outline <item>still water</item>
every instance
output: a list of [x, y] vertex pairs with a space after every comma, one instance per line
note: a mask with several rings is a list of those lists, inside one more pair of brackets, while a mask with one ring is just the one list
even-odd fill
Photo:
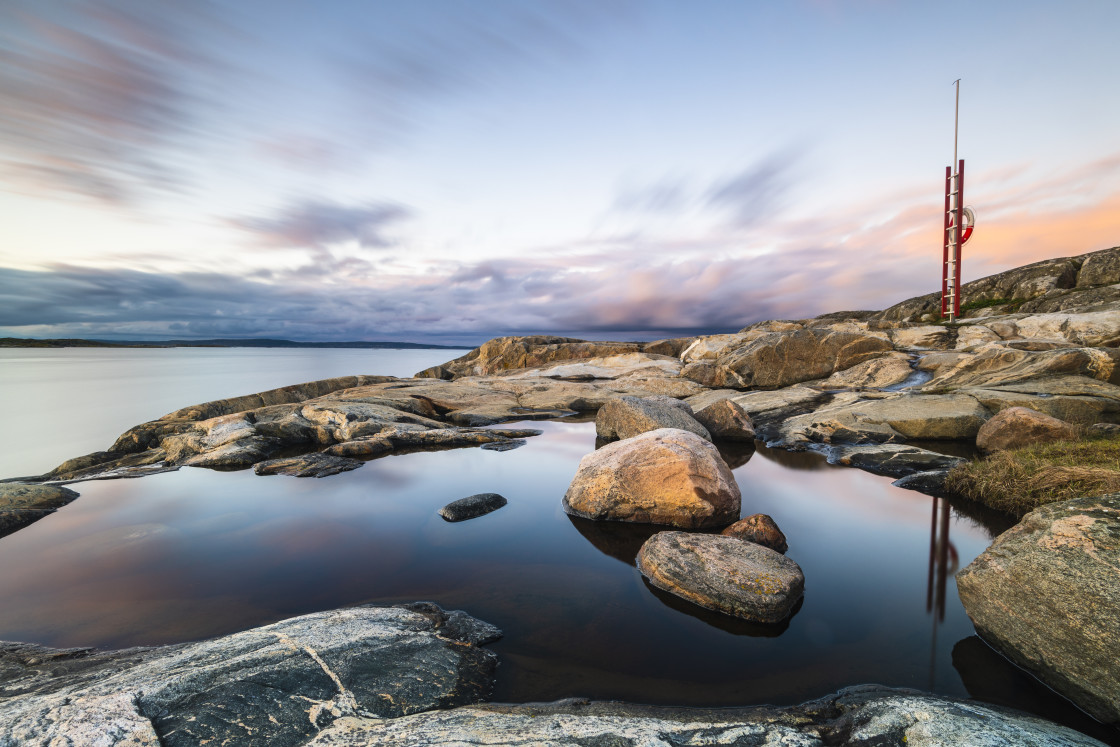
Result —
[[[634, 556], [654, 529], [574, 519], [561, 512], [561, 499], [581, 457], [596, 447], [593, 422], [526, 423], [546, 432], [515, 451], [454, 450], [383, 457], [351, 472], [319, 480], [190, 469], [140, 478], [74, 484], [82, 498], [44, 520], [0, 540], [0, 638], [61, 646], [115, 647], [180, 642], [226, 633], [308, 612], [361, 603], [431, 600], [502, 627], [496, 701], [532, 701], [574, 696], [705, 706], [800, 702], [846, 686], [872, 682], [972, 697], [1026, 709], [1089, 731], [1093, 726], [1072, 708], [1010, 666], [977, 639], [957, 597], [952, 575], [981, 552], [1006, 523], [890, 484], [889, 479], [826, 464], [820, 456], [764, 449], [726, 452], [743, 494], [743, 514], [769, 513], [782, 529], [807, 581], [804, 602], [791, 618], [779, 626], [754, 625], [698, 608], [648, 586], [634, 566]], [[1, 359], [4, 407], [52, 423], [45, 432], [8, 419], [4, 438], [10, 440], [2, 477], [39, 472], [70, 456], [107, 446], [122, 429], [190, 403], [346, 373], [410, 373], [459, 354], [450, 351], [76, 350], [31, 352]], [[445, 523], [435, 512], [450, 500], [481, 492], [500, 492], [510, 503], [495, 513], [463, 523]]]

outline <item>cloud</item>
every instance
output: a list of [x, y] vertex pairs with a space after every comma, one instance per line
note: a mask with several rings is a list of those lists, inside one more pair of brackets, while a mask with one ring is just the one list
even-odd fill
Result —
[[266, 245], [285, 248], [312, 248], [325, 251], [329, 245], [353, 241], [365, 248], [387, 248], [395, 243], [384, 234], [388, 228], [412, 216], [412, 211], [403, 205], [389, 202], [372, 202], [356, 205], [347, 205], [315, 200], [290, 203], [270, 216], [237, 218], [230, 220], [234, 225], [254, 233]]
[[782, 207], [782, 201], [790, 185], [792, 168], [798, 159], [790, 150], [785, 152], [772, 154], [733, 176], [714, 184], [705, 196], [707, 204], [712, 207], [725, 210], [730, 214], [733, 223], [740, 226], [749, 226], [760, 222], [770, 217]]
[[202, 98], [192, 80], [198, 75], [212, 72], [216, 63], [202, 52], [195, 36], [210, 24], [206, 3], [185, 1], [154, 4], [124, 0], [44, 4], [33, 0], [14, 0], [0, 4], [0, 145], [0, 164], [27, 186], [75, 193], [114, 203], [129, 202], [150, 191], [177, 191], [184, 188], [187, 176], [167, 155], [192, 138]]

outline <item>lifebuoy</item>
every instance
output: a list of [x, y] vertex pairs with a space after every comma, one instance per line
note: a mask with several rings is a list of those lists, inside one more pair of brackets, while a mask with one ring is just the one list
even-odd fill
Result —
[[[962, 245], [967, 242], [972, 234], [975, 222], [975, 216], [971, 207], [967, 207], [962, 208], [964, 229], [960, 238], [960, 244]], [[953, 227], [955, 223], [954, 217], [951, 213], [949, 226]]]

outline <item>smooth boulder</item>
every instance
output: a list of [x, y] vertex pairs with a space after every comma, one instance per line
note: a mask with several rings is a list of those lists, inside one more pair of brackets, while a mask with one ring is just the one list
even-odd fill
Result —
[[1045, 505], [1026, 515], [1019, 524], [997, 537], [990, 547], [957, 575], [957, 587], [964, 607], [981, 637], [1018, 665], [1104, 723], [1120, 724], [1120, 589], [1120, 492], [1103, 496], [1082, 498]]
[[739, 518], [741, 499], [739, 487], [714, 445], [691, 432], [665, 428], [607, 445], [583, 458], [563, 500], [564, 511], [572, 515], [591, 519], [667, 525], [687, 529], [725, 526]]
[[480, 493], [456, 500], [442, 507], [438, 512], [441, 517], [449, 522], [458, 522], [482, 516], [492, 512], [506, 505], [508, 500], [497, 493]]
[[663, 428], [672, 428], [688, 431], [710, 441], [711, 436], [707, 429], [694, 418], [689, 405], [668, 397], [641, 397], [625, 396], [607, 402], [598, 411], [595, 422], [597, 436], [606, 439], [628, 439], [643, 433]]
[[797, 563], [772, 549], [731, 537], [673, 531], [657, 533], [643, 545], [638, 555], [637, 566], [652, 585], [700, 606], [755, 622], [777, 623], [788, 617], [804, 593], [804, 576]]
[[979, 430], [976, 437], [976, 445], [981, 450], [987, 452], [1019, 448], [1033, 444], [1046, 443], [1077, 438], [1077, 429], [1072, 425], [1049, 415], [1024, 407], [1011, 407], [1002, 410], [985, 423]]
[[779, 553], [784, 554], [788, 548], [787, 539], [770, 515], [765, 514], [754, 514], [738, 521], [723, 530], [720, 534], [767, 547]]

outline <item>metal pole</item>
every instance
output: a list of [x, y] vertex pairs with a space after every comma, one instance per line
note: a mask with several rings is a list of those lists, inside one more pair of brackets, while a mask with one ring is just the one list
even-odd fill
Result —
[[[958, 170], [953, 173], [951, 181], [951, 191], [953, 198], [950, 208], [953, 215], [953, 224], [949, 231], [949, 272], [950, 276], [949, 323], [955, 323], [959, 310], [959, 238], [961, 234], [960, 227], [960, 187]], [[956, 89], [956, 99], [954, 125], [954, 154], [952, 164], [954, 170], [958, 165], [959, 101], [960, 78], [953, 82]]]
[[959, 89], [960, 79], [957, 79], [954, 83], [956, 90], [956, 102], [954, 128], [954, 154], [952, 163], [956, 164], [958, 159], [957, 155], [958, 147], [958, 135], [959, 113]]

